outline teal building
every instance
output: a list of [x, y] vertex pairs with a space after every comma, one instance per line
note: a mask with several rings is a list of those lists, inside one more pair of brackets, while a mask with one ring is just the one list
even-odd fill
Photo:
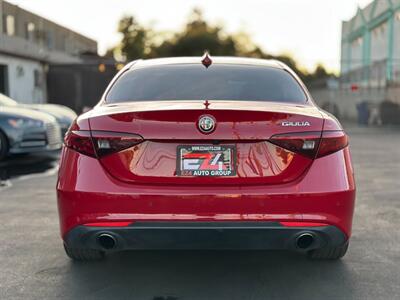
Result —
[[371, 87], [382, 86], [387, 86], [393, 83], [400, 82], [400, 0], [375, 0], [363, 9], [359, 8], [357, 12], [353, 18], [342, 23], [341, 58], [341, 75], [343, 83], [360, 84], [360, 86], [367, 86]]

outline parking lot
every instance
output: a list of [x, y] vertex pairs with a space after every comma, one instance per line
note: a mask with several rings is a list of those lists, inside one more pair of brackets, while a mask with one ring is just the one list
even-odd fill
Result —
[[[0, 165], [4, 185], [0, 188], [0, 241], [0, 299], [169, 299], [339, 299], [400, 299], [400, 183], [400, 129], [361, 128], [349, 127], [358, 192], [353, 234], [348, 254], [343, 260], [335, 262], [311, 261], [296, 253], [269, 251], [148, 251], [127, 252], [111, 255], [104, 262], [84, 263], [74, 263], [65, 256], [59, 236], [55, 189], [56, 181], [55, 156], [27, 156], [14, 158], [9, 162]], [[36, 166], [34, 175], [26, 168], [27, 164]]]

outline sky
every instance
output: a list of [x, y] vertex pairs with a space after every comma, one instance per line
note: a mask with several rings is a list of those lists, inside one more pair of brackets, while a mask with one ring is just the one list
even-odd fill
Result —
[[100, 54], [104, 53], [109, 48], [118, 43], [121, 37], [117, 32], [117, 25], [120, 18], [125, 15], [134, 15], [142, 25], [150, 26], [157, 31], [176, 31], [181, 29], [185, 23], [192, 9], [196, 7], [202, 9], [205, 19], [213, 24], [223, 24], [226, 31], [232, 33], [240, 31], [247, 32], [251, 37], [265, 52], [273, 54], [291, 54], [301, 66], [311, 71], [319, 63], [323, 63], [330, 71], [339, 71], [340, 61], [341, 21], [350, 19], [356, 12], [358, 6], [364, 7], [372, 0], [167, 0], [46, 0], [6, 0], [98, 41]]

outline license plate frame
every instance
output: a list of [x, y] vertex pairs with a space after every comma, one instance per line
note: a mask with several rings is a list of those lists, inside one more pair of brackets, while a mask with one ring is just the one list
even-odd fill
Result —
[[177, 145], [176, 168], [176, 175], [182, 177], [231, 177], [236, 175], [236, 147], [233, 145]]

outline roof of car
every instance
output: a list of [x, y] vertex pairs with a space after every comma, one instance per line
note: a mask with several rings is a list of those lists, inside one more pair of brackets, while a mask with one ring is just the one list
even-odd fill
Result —
[[[258, 59], [254, 58], [236, 57], [210, 56], [212, 60], [212, 64], [224, 64], [247, 65], [254, 65], [285, 69], [286, 67], [284, 64], [276, 60]], [[173, 64], [194, 64], [198, 63], [201, 64], [202, 57], [198, 56], [199, 57], [182, 57], [160, 58], [154, 59], [138, 60], [131, 63], [129, 67], [135, 66], [136, 67], [142, 67], [162, 65]]]

